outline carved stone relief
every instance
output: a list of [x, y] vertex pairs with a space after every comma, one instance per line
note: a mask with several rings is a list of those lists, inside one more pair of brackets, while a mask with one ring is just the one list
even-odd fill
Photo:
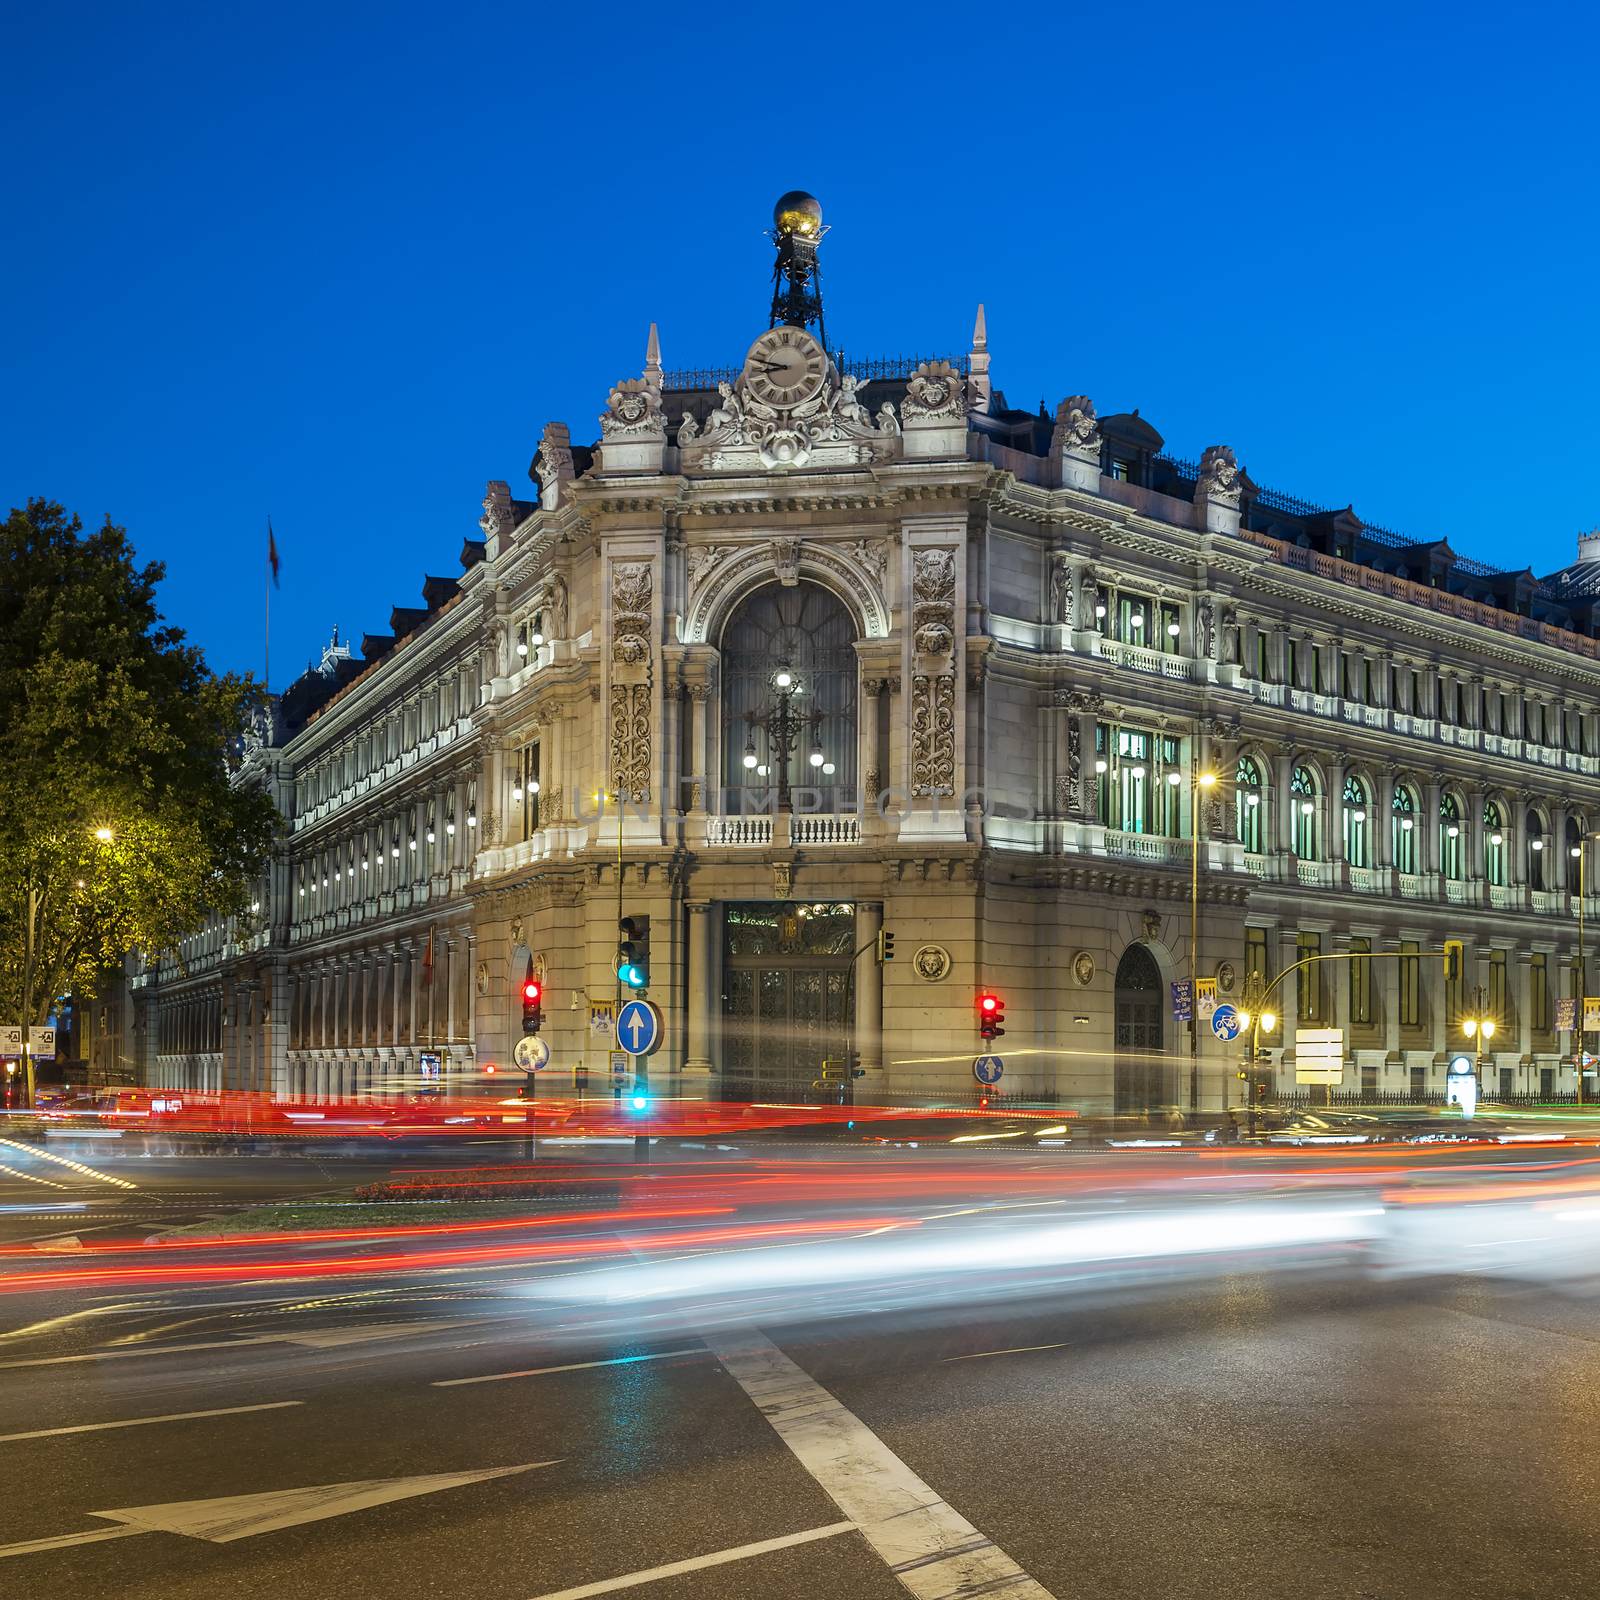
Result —
[[913, 642], [919, 670], [913, 674], [911, 703], [912, 791], [914, 795], [953, 794], [955, 785], [955, 681], [953, 670], [956, 578], [954, 549], [933, 548], [913, 553]]
[[965, 387], [961, 376], [950, 363], [940, 360], [920, 363], [909, 381], [901, 409], [902, 417], [907, 420], [965, 418]]
[[652, 623], [653, 569], [649, 562], [617, 562], [612, 567], [612, 657], [618, 665], [636, 665], [649, 660]]
[[610, 765], [614, 791], [637, 804], [648, 800], [650, 781], [651, 747], [651, 692], [649, 683], [613, 683], [611, 693], [610, 741]]

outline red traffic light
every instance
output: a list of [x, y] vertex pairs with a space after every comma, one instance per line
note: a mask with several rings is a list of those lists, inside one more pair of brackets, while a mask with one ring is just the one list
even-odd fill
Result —
[[986, 993], [979, 996], [977, 1004], [980, 1010], [986, 1015], [994, 1013], [999, 1007], [999, 1000], [997, 996], [991, 993]]
[[542, 992], [541, 984], [536, 980], [531, 978], [524, 981], [522, 990], [524, 1001], [530, 1004], [536, 1003], [540, 1000]]

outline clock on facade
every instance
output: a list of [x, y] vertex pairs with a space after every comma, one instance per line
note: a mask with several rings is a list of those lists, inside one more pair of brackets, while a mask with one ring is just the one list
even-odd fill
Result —
[[756, 340], [747, 354], [744, 370], [745, 388], [756, 400], [778, 409], [792, 409], [820, 393], [827, 377], [828, 357], [821, 344], [806, 330], [785, 325], [770, 329]]

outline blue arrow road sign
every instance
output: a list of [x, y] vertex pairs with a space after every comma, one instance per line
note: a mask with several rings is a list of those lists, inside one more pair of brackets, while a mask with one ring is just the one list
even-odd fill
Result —
[[651, 1054], [660, 1046], [663, 1031], [661, 1015], [657, 1007], [649, 1001], [634, 999], [624, 1005], [618, 1015], [615, 1035], [623, 1049], [634, 1056]]
[[1221, 1040], [1230, 1041], [1237, 1039], [1241, 1031], [1241, 1025], [1237, 1009], [1231, 1004], [1223, 1003], [1216, 1007], [1211, 1018], [1211, 1025], [1214, 1035]]
[[973, 1075], [981, 1084], [992, 1085], [999, 1081], [1003, 1073], [1004, 1063], [1001, 1057], [990, 1055], [976, 1057], [973, 1063]]

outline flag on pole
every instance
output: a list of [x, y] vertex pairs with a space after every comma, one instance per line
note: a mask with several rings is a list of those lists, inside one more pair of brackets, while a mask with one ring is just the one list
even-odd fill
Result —
[[268, 560], [272, 581], [275, 588], [279, 587], [280, 560], [276, 545], [271, 523], [269, 518], [269, 537]]

